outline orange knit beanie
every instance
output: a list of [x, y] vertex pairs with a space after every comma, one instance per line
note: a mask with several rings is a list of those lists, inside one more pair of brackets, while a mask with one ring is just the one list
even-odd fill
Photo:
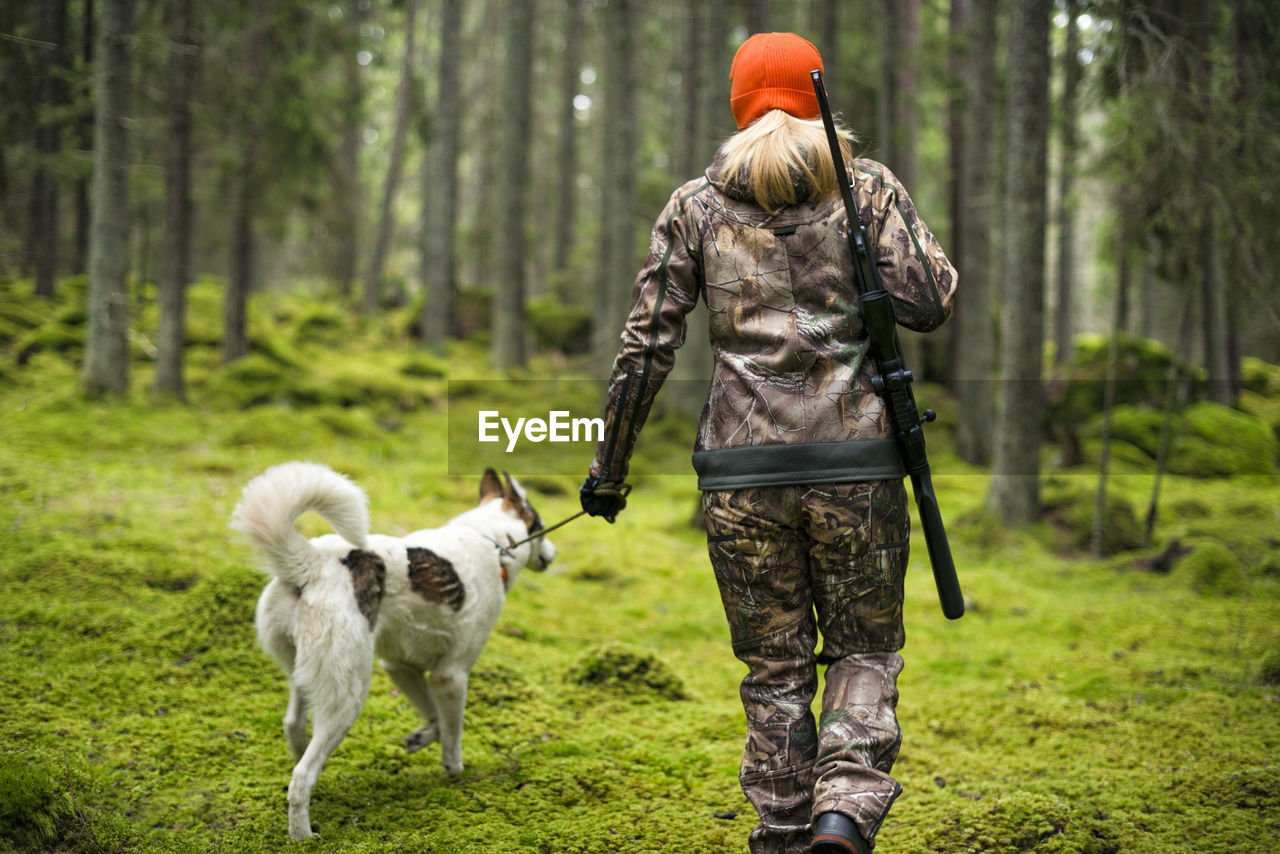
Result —
[[781, 109], [798, 118], [816, 118], [820, 111], [810, 75], [811, 71], [823, 68], [820, 54], [812, 43], [793, 33], [762, 33], [751, 36], [738, 49], [731, 67], [731, 105], [740, 131], [771, 109]]

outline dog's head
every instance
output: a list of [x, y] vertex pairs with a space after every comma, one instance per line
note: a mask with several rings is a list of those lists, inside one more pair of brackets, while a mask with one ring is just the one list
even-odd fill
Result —
[[[524, 533], [510, 541], [514, 543], [532, 537], [528, 542], [520, 546], [515, 553], [518, 557], [529, 556], [522, 565], [539, 572], [544, 571], [556, 557], [558, 551], [546, 536], [535, 536], [546, 527], [542, 519], [529, 501], [525, 491], [514, 478], [504, 471], [500, 478], [494, 469], [487, 468], [481, 481], [480, 505], [501, 500], [501, 511], [517, 520], [524, 526]], [[508, 571], [517, 568], [508, 566]]]

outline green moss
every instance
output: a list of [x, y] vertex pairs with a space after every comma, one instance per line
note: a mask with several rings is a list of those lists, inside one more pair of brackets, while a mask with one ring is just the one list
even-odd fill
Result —
[[[321, 775], [312, 806], [321, 839], [299, 847], [287, 839], [285, 798], [292, 762], [279, 731], [287, 691], [280, 670], [256, 647], [253, 605], [267, 578], [226, 520], [244, 482], [273, 463], [296, 458], [324, 461], [354, 476], [370, 495], [374, 530], [393, 533], [432, 526], [475, 504], [477, 478], [449, 476], [445, 411], [431, 406], [449, 376], [490, 377], [480, 341], [457, 342], [412, 370], [418, 346], [400, 333], [412, 310], [351, 322], [352, 335], [335, 344], [332, 312], [319, 310], [315, 337], [296, 333], [318, 300], [259, 293], [251, 324], [271, 323], [303, 362], [293, 367], [258, 351], [243, 379], [266, 386], [265, 403], [242, 410], [244, 390], [209, 391], [233, 369], [220, 366], [221, 289], [212, 281], [192, 288], [191, 405], [153, 406], [141, 387], [126, 401], [87, 403], [76, 393], [76, 366], [54, 351], [35, 354], [0, 394], [0, 653], [0, 753], [39, 771], [20, 825], [53, 827], [37, 844], [0, 833], [0, 847], [71, 854], [111, 852], [476, 851], [722, 854], [743, 851], [755, 818], [737, 783], [744, 731], [739, 685], [746, 669], [735, 659], [703, 536], [685, 524], [698, 495], [692, 477], [635, 475], [628, 507], [613, 526], [584, 518], [552, 534], [561, 556], [546, 574], [521, 573], [472, 676], [461, 778], [444, 775], [438, 746], [407, 757], [400, 740], [420, 724], [409, 703], [377, 665], [364, 711]], [[1280, 832], [1275, 755], [1276, 687], [1262, 678], [1276, 656], [1275, 508], [1280, 506], [1280, 482], [1266, 477], [1165, 478], [1156, 533], [1158, 543], [1221, 544], [1248, 570], [1249, 596], [1198, 595], [1189, 583], [1132, 570], [1132, 560], [1086, 561], [1059, 528], [1010, 529], [982, 511], [988, 471], [945, 461], [934, 477], [964, 591], [976, 606], [958, 623], [942, 619], [917, 525], [905, 584], [906, 668], [899, 680], [903, 747], [894, 772], [905, 788], [879, 835], [879, 849], [904, 854], [980, 851], [1105, 852], [1175, 851], [1188, 847], [1187, 827], [1210, 828], [1192, 841], [1209, 854], [1265, 852]], [[520, 452], [502, 463], [538, 493], [538, 509], [549, 522], [576, 512], [579, 475], [533, 476], [535, 459]], [[672, 415], [647, 427], [639, 467], [665, 472], [687, 457], [693, 426]], [[532, 379], [591, 370], [558, 354], [536, 361], [509, 393], [513, 400], [541, 399]], [[1091, 509], [1096, 479], [1057, 472], [1046, 478], [1045, 494]], [[31, 299], [29, 282], [0, 292], [39, 309], [39, 326], [78, 298], [70, 287], [52, 303]], [[1151, 478], [1117, 475], [1110, 492], [1141, 509], [1150, 495]], [[600, 388], [583, 383], [570, 408], [598, 412]], [[469, 403], [489, 403], [495, 383], [477, 382]], [[308, 534], [329, 530], [310, 514], [298, 524]], [[137, 318], [144, 336], [155, 328], [151, 308]], [[669, 702], [676, 689], [698, 702]]]
[[1221, 545], [1213, 543], [1196, 546], [1194, 551], [1180, 562], [1174, 571], [1174, 576], [1202, 595], [1235, 596], [1247, 591], [1248, 583], [1239, 560], [1233, 552]]
[[1262, 577], [1273, 579], [1280, 579], [1280, 549], [1273, 547], [1264, 554], [1254, 570]]
[[1273, 365], [1253, 357], [1244, 357], [1241, 366], [1242, 381], [1245, 389], [1260, 396], [1273, 399], [1280, 397], [1280, 365]]
[[1247, 389], [1241, 392], [1239, 404], [1241, 410], [1266, 422], [1271, 428], [1273, 433], [1280, 437], [1280, 394], [1268, 396]]
[[63, 827], [72, 820], [72, 807], [68, 796], [59, 789], [50, 773], [43, 765], [12, 754], [0, 754], [0, 851], [27, 851], [39, 848], [59, 838], [63, 833]]
[[[1046, 491], [1043, 500], [1045, 517], [1062, 531], [1070, 548], [1079, 553], [1088, 553], [1092, 547], [1097, 500], [1095, 491], [1089, 490], [1074, 477], [1067, 486]], [[1132, 502], [1112, 489], [1107, 492], [1102, 522], [1102, 551], [1105, 556], [1141, 548], [1145, 543], [1145, 531]]]
[[71, 358], [78, 358], [83, 352], [85, 341], [85, 333], [84, 328], [69, 326], [53, 322], [44, 325], [24, 335], [13, 344], [15, 362], [19, 365], [27, 365], [36, 354], [52, 352]]
[[1265, 422], [1254, 416], [1212, 403], [1202, 402], [1188, 407], [1184, 414], [1184, 426], [1170, 456], [1168, 469], [1171, 473], [1194, 477], [1213, 477], [1240, 474], [1269, 474], [1275, 471], [1277, 457], [1280, 453], [1280, 441]]
[[346, 342], [353, 334], [352, 314], [340, 307], [326, 302], [306, 305], [293, 322], [292, 327], [292, 336], [296, 344], [301, 346], [315, 344], [330, 346], [340, 345]]
[[22, 298], [6, 294], [0, 298], [0, 321], [4, 322], [8, 328], [14, 330], [33, 329], [43, 324], [47, 318], [47, 311], [32, 298]]
[[1280, 641], [1275, 641], [1262, 657], [1259, 667], [1259, 680], [1265, 684], [1275, 686], [1280, 684]]
[[254, 353], [229, 364], [208, 382], [207, 393], [211, 402], [220, 407], [248, 408], [254, 406], [287, 400], [293, 392], [297, 372], [261, 354]]
[[405, 360], [398, 371], [405, 376], [423, 379], [435, 379], [447, 377], [447, 364], [440, 359], [424, 353], [416, 353]]
[[930, 850], [952, 854], [1020, 854], [1024, 852], [1063, 852], [1098, 851], [1100, 848], [1085, 848], [1073, 843], [1067, 833], [1073, 822], [1087, 819], [1065, 799], [1037, 793], [1015, 792], [988, 797], [972, 794], [959, 796], [954, 810], [929, 840]]
[[528, 300], [529, 323], [533, 333], [535, 345], [539, 350], [554, 349], [566, 354], [578, 354], [590, 351], [593, 316], [590, 311], [576, 306], [567, 305], [553, 295], [545, 295]]
[[145, 850], [136, 828], [124, 816], [102, 813], [99, 806], [104, 795], [85, 762], [67, 747], [65, 731], [56, 737], [36, 736], [28, 731], [9, 742], [0, 757], [0, 852], [65, 852], [69, 854], [87, 854], [104, 851], [132, 852]]
[[[1076, 336], [1071, 359], [1065, 364], [1054, 368], [1055, 375], [1047, 387], [1045, 415], [1049, 426], [1079, 424], [1103, 409], [1110, 342], [1109, 336], [1098, 334]], [[1162, 406], [1165, 395], [1170, 365], [1183, 377], [1201, 377], [1203, 372], [1179, 360], [1159, 342], [1122, 334], [1119, 344], [1115, 403], [1119, 405], [1144, 405], [1155, 408]]]
[[1184, 519], [1200, 519], [1210, 516], [1214, 510], [1205, 500], [1192, 496], [1187, 496], [1173, 501], [1169, 508], [1177, 516]]
[[200, 661], [220, 661], [251, 649], [254, 644], [254, 614], [257, 600], [270, 577], [250, 566], [232, 566], [204, 579], [182, 596], [173, 619], [157, 635], [165, 650], [184, 663], [200, 656]]
[[309, 419], [317, 423], [322, 431], [326, 431], [335, 436], [354, 439], [373, 439], [383, 434], [384, 430], [377, 422], [372, 413], [365, 408], [318, 407], [307, 412]]
[[[1146, 406], [1120, 406], [1115, 408], [1112, 415], [1111, 434], [1113, 441], [1127, 442], [1141, 450], [1149, 459], [1154, 460], [1158, 453], [1160, 432], [1165, 417], [1162, 411]], [[1093, 420], [1084, 432], [1086, 436], [1101, 435], [1101, 421], [1100, 417]]]
[[667, 665], [652, 653], [638, 650], [625, 645], [611, 645], [592, 650], [580, 658], [568, 675], [571, 682], [584, 686], [597, 686], [624, 693], [630, 697], [652, 695], [669, 700], [683, 700], [688, 696], [682, 682]]

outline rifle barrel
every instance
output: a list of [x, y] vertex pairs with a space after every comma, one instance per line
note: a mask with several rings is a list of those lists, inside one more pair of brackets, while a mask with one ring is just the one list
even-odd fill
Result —
[[959, 619], [965, 612], [964, 598], [960, 588], [953, 558], [949, 546], [932, 483], [930, 472], [926, 464], [925, 470], [911, 475], [913, 490], [921, 521], [942, 611], [949, 620]]

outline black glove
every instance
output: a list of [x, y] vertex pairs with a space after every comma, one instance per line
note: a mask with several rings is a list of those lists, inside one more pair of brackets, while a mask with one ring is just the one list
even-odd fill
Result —
[[583, 510], [590, 516], [603, 517], [611, 524], [615, 521], [616, 517], [626, 506], [626, 498], [631, 488], [628, 483], [604, 481], [599, 475], [591, 475], [585, 480], [580, 489], [580, 499]]

